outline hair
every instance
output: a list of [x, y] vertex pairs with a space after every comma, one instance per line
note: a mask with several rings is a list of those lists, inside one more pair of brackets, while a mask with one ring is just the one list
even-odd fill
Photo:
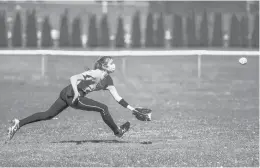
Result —
[[113, 58], [110, 56], [103, 56], [97, 60], [94, 65], [94, 70], [97, 69], [103, 70], [103, 65], [107, 65], [108, 61]]

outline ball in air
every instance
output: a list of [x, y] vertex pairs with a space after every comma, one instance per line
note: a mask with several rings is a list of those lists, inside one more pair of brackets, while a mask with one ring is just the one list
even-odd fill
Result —
[[239, 63], [243, 65], [247, 63], [247, 58], [243, 57], [242, 56], [239, 60]]

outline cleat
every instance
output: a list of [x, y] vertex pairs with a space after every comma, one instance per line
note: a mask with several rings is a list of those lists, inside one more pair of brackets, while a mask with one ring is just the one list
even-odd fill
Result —
[[19, 130], [19, 122], [21, 122], [17, 119], [12, 120], [11, 122], [13, 125], [12, 126], [8, 128], [8, 139], [11, 140], [16, 132]]
[[119, 138], [123, 136], [124, 134], [125, 133], [129, 130], [130, 126], [130, 122], [127, 121], [127, 122], [120, 126], [117, 133], [115, 133], [115, 136], [119, 137]]

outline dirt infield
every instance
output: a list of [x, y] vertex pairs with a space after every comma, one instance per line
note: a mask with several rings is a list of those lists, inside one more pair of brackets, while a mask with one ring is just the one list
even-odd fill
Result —
[[27, 125], [19, 130], [10, 143], [4, 144], [6, 136], [7, 120], [14, 118], [22, 118], [33, 113], [46, 110], [57, 97], [61, 89], [68, 84], [70, 75], [81, 72], [85, 66], [91, 67], [92, 63], [96, 58], [65, 58], [57, 57], [49, 58], [48, 75], [45, 79], [40, 78], [40, 59], [33, 57], [2, 57], [0, 69], [0, 89], [1, 93], [0, 102], [0, 134], [0, 166], [30, 166], [34, 167], [57, 166], [103, 166], [107, 167], [122, 166], [148, 166], [161, 167], [165, 166], [178, 167], [196, 166], [211, 167], [229, 166], [234, 167], [259, 167], [259, 70], [259, 61], [256, 57], [248, 59], [248, 64], [242, 66], [238, 62], [238, 57], [202, 57], [202, 78], [198, 87], [196, 57], [179, 57], [127, 58], [126, 74], [121, 73], [121, 58], [115, 58], [119, 70], [112, 76], [121, 96], [134, 106], [144, 106], [153, 109], [153, 121], [149, 122], [138, 121], [125, 109], [116, 103], [109, 93], [105, 92], [89, 94], [90, 97], [107, 104], [112, 115], [119, 125], [126, 121], [131, 121], [131, 129], [122, 139], [116, 138], [103, 122], [100, 113], [79, 111], [69, 108], [59, 115], [56, 119]]

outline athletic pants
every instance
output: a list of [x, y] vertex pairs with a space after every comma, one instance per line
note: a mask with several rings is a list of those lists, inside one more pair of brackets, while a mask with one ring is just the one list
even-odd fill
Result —
[[71, 108], [78, 109], [87, 111], [91, 111], [100, 112], [101, 115], [103, 120], [111, 129], [115, 134], [118, 133], [118, 128], [109, 112], [108, 108], [106, 105], [91, 99], [84, 97], [80, 96], [75, 102], [73, 105], [72, 102], [73, 96], [67, 96], [66, 93], [66, 89], [62, 90], [64, 91], [61, 91], [60, 95], [58, 98], [51, 106], [47, 111], [43, 112], [39, 112], [20, 120], [19, 126], [21, 127], [27, 124], [36, 122], [38, 121], [49, 120], [51, 119], [60, 113], [68, 107], [73, 107]]

